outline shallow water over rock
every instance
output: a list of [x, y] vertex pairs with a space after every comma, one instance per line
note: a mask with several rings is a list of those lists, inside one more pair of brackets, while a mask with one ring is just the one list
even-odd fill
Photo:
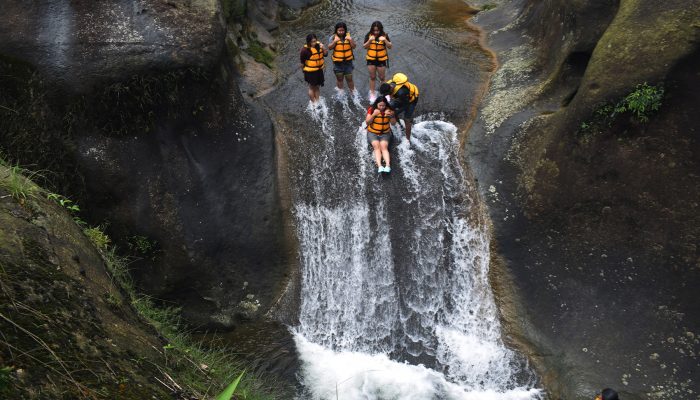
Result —
[[[299, 324], [291, 327], [301, 362], [299, 399], [400, 399], [532, 399], [540, 397], [536, 377], [528, 370], [526, 360], [502, 343], [498, 315], [488, 281], [489, 239], [469, 175], [460, 161], [459, 148], [473, 103], [480, 93], [492, 62], [488, 54], [475, 45], [478, 39], [461, 15], [470, 15], [471, 9], [460, 2], [346, 2], [327, 3], [307, 13], [304, 19], [282, 29], [280, 67], [287, 80], [263, 99], [275, 114], [290, 183], [299, 246], [301, 301]], [[335, 90], [335, 80], [328, 65], [321, 103], [309, 106], [297, 54], [307, 33], [315, 32], [324, 43], [339, 19], [347, 23], [351, 35], [361, 41], [373, 20], [381, 20], [393, 43], [386, 80], [397, 72], [405, 72], [421, 91], [411, 147], [405, 140], [400, 127], [395, 129], [392, 147], [392, 174], [378, 176], [361, 125], [367, 105], [368, 78], [363, 49], [357, 48], [354, 77], [359, 93], [353, 96]]]

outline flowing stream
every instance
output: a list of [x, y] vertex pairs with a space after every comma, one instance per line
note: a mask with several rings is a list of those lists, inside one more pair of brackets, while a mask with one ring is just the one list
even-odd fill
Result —
[[[389, 54], [398, 63], [413, 56], [417, 61], [388, 72], [405, 72], [422, 90], [410, 147], [399, 126], [394, 129], [391, 175], [378, 175], [361, 126], [366, 106], [366, 68], [357, 61], [355, 78], [361, 91], [355, 97], [334, 91], [334, 78], [328, 70], [321, 104], [306, 106], [305, 92], [299, 80], [297, 45], [283, 49], [291, 77], [267, 100], [280, 115], [288, 141], [289, 162], [301, 268], [301, 304], [299, 325], [292, 328], [301, 363], [299, 399], [541, 399], [542, 393], [524, 357], [503, 344], [497, 310], [488, 280], [489, 238], [474, 191], [459, 156], [460, 129], [478, 86], [484, 55], [466, 46], [470, 35], [450, 21], [440, 21], [438, 12], [446, 7], [465, 7], [463, 2], [383, 2], [381, 13], [374, 2], [328, 2], [314, 12], [314, 17], [298, 22], [283, 33], [291, 37], [303, 38], [305, 31], [329, 32], [337, 20], [347, 21], [352, 33], [353, 25], [368, 27], [372, 20], [382, 19], [397, 49]], [[453, 36], [453, 42], [436, 39]], [[402, 10], [400, 22], [395, 11]]]

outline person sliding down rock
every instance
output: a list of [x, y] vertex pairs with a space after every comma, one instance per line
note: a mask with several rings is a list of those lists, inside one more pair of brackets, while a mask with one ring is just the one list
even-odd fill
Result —
[[383, 83], [380, 87], [380, 93], [382, 96], [391, 95], [390, 107], [394, 110], [396, 120], [403, 114], [403, 118], [405, 125], [405, 134], [410, 143], [410, 139], [413, 116], [419, 95], [419, 91], [416, 85], [409, 82], [407, 76], [402, 73], [396, 73], [389, 82]]
[[[391, 171], [390, 164], [390, 157], [388, 147], [392, 135], [391, 130], [390, 123], [396, 123], [393, 119], [393, 112], [386, 98], [380, 97], [375, 100], [373, 105], [369, 107], [365, 121], [367, 125], [367, 141], [372, 146], [374, 153], [375, 161], [378, 168], [378, 173], [388, 173]], [[384, 166], [382, 166], [382, 157], [384, 161]]]

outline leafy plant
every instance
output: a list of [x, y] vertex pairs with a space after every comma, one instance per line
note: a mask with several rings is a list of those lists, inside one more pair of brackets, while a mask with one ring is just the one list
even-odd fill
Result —
[[155, 251], [157, 247], [157, 242], [150, 240], [145, 236], [139, 235], [135, 235], [128, 238], [128, 245], [131, 250], [139, 253], [143, 255], [149, 254]]
[[81, 210], [78, 205], [68, 198], [62, 195], [55, 193], [47, 193], [47, 199], [52, 200], [66, 209], [72, 214], [74, 222], [78, 225], [82, 227], [87, 226], [87, 223], [81, 218], [77, 215]]
[[622, 113], [628, 111], [632, 113], [635, 118], [642, 122], [647, 122], [650, 116], [653, 112], [658, 111], [662, 103], [664, 92], [663, 87], [650, 86], [646, 82], [639, 85], [616, 105], [615, 110], [616, 113]]
[[230, 400], [235, 392], [237, 387], [239, 384], [242, 378], [245, 373], [245, 371], [243, 371], [238, 377], [217, 396], [215, 400]]
[[480, 7], [480, 11], [488, 11], [496, 8], [497, 6], [496, 4], [492, 3], [486, 3]]
[[101, 225], [96, 227], [88, 227], [83, 230], [84, 233], [100, 251], [106, 251], [112, 240], [109, 237], [104, 231], [104, 226]]
[[598, 132], [604, 127], [611, 127], [620, 115], [630, 112], [633, 118], [642, 123], [648, 122], [650, 116], [661, 107], [664, 93], [663, 87], [658, 87], [649, 85], [645, 82], [636, 86], [634, 90], [615, 103], [604, 103], [600, 105], [594, 110], [592, 119], [581, 123], [578, 132], [585, 135], [585, 138], [590, 139], [591, 134]]

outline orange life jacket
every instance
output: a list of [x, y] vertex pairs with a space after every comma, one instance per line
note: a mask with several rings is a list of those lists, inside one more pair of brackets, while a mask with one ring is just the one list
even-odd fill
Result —
[[371, 41], [367, 50], [366, 59], [372, 61], [385, 61], [388, 59], [388, 55], [386, 45], [384, 41], [380, 41], [377, 39]]
[[303, 46], [311, 51], [311, 55], [308, 59], [304, 61], [304, 66], [303, 71], [308, 72], [312, 72], [320, 70], [324, 68], [324, 59], [323, 50], [317, 49], [314, 47], [310, 47], [307, 45]]
[[354, 57], [350, 41], [348, 40], [346, 34], [346, 38], [337, 42], [333, 50], [332, 57], [332, 61], [337, 62], [350, 61], [354, 59]]
[[[379, 135], [385, 134], [389, 132], [391, 128], [390, 127], [390, 116], [385, 114], [385, 111], [378, 114], [380, 115], [375, 116], [371, 123], [367, 125], [367, 130], [372, 133]], [[371, 113], [373, 113], [374, 109], [371, 109]]]

